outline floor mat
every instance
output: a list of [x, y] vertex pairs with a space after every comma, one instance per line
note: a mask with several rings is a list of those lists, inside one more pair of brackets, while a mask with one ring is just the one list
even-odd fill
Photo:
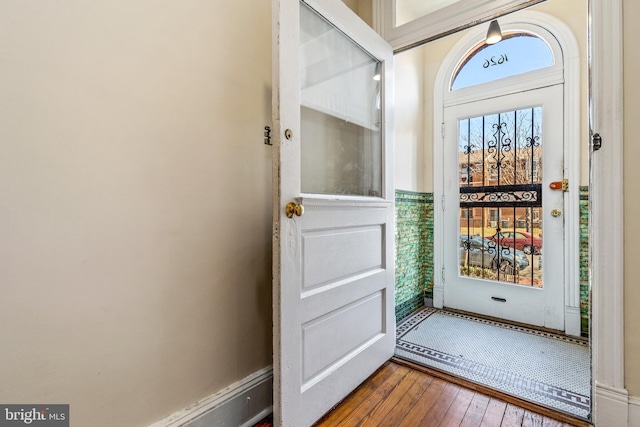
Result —
[[590, 361], [588, 344], [585, 340], [558, 335], [432, 308], [423, 308], [398, 325], [396, 355], [403, 358], [428, 366], [539, 404], [582, 418], [587, 419], [590, 412]]

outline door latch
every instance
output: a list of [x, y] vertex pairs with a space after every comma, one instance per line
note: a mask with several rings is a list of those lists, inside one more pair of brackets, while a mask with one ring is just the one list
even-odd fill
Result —
[[553, 190], [560, 190], [566, 192], [568, 192], [569, 188], [569, 184], [568, 179], [564, 179], [561, 181], [550, 182], [549, 187]]

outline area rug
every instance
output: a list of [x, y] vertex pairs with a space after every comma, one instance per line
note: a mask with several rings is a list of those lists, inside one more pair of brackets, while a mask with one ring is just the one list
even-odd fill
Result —
[[587, 420], [590, 412], [590, 355], [587, 341], [514, 325], [506, 324], [458, 313], [430, 308], [422, 308], [397, 326], [396, 356], [437, 369], [547, 407]]

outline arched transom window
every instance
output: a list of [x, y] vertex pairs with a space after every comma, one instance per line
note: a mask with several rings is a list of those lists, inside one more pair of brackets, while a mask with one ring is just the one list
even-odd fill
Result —
[[501, 42], [491, 45], [482, 42], [472, 48], [459, 64], [452, 75], [450, 90], [457, 90], [550, 67], [555, 64], [553, 51], [543, 39], [531, 33], [521, 31], [504, 34]]

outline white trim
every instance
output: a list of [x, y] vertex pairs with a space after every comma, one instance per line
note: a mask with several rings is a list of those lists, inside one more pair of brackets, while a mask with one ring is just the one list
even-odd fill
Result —
[[[471, 102], [480, 99], [486, 99], [504, 96], [528, 90], [534, 90], [543, 87], [551, 86], [563, 83], [565, 79], [562, 69], [557, 69], [549, 68], [500, 79], [500, 83], [498, 87], [491, 82], [484, 84], [470, 87], [449, 92], [445, 91], [445, 99], [444, 103], [445, 107]], [[487, 89], [492, 86], [492, 89]]]
[[[573, 336], [581, 337], [581, 315], [579, 307], [571, 306], [565, 306], [565, 334]], [[565, 255], [565, 264], [569, 261]]]
[[154, 423], [149, 427], [201, 427], [219, 425], [250, 427], [272, 412], [272, 398], [273, 368], [269, 366], [258, 371], [214, 394], [195, 403], [191, 406], [175, 413], [164, 419]]
[[595, 389], [595, 399], [594, 412], [597, 416], [594, 424], [600, 427], [619, 427], [628, 426], [629, 397], [626, 390], [610, 387], [596, 382]]
[[640, 398], [636, 397], [629, 397], [629, 412], [628, 421], [629, 419], [628, 425], [633, 426], [640, 425]]
[[[575, 37], [568, 26], [558, 19], [545, 13], [534, 11], [522, 11], [517, 14], [500, 18], [501, 24], [504, 30], [522, 30], [535, 34], [548, 42], [556, 58], [556, 66], [507, 79], [501, 94], [513, 93], [519, 82], [526, 80], [524, 88], [530, 88], [530, 82], [536, 85], [544, 85], [564, 80], [564, 116], [565, 120], [564, 135], [564, 148], [565, 176], [569, 181], [569, 190], [565, 195], [564, 209], [565, 227], [565, 313], [579, 313], [580, 301], [579, 260], [579, 232], [580, 134], [580, 76], [579, 47]], [[484, 38], [484, 28], [477, 27], [470, 30], [451, 50], [443, 62], [436, 77], [434, 91], [434, 158], [433, 171], [441, 170], [444, 160], [443, 138], [438, 124], [444, 121], [443, 105], [469, 102], [472, 98], [488, 94], [487, 89], [491, 83], [454, 91], [449, 90], [450, 78], [462, 57]], [[441, 228], [436, 226], [434, 233], [434, 307], [444, 306], [444, 296], [441, 270], [444, 260], [442, 251], [444, 239]], [[441, 202], [444, 193], [442, 174], [434, 173], [434, 224], [442, 224], [444, 219]], [[580, 335], [580, 316], [571, 315], [565, 318], [565, 331], [572, 335]], [[562, 74], [557, 74], [561, 68]]]
[[384, 4], [385, 0], [372, 0], [372, 27], [382, 38], [386, 38], [384, 32], [386, 30], [385, 25]]
[[416, 45], [422, 44], [472, 25], [488, 21], [498, 16], [503, 15], [545, 0], [462, 0], [429, 14], [397, 27], [395, 25], [395, 0], [387, 0], [379, 1], [373, 0], [374, 13], [381, 17], [380, 23], [382, 27], [378, 31], [393, 48], [395, 52], [409, 48]]
[[[624, 286], [623, 167], [623, 65], [622, 0], [590, 0], [591, 44], [591, 130], [602, 135], [603, 147], [591, 155], [590, 222], [590, 247], [593, 324], [592, 331], [592, 349], [594, 380], [596, 389], [594, 419], [598, 426], [612, 425], [609, 417], [615, 417], [620, 426], [627, 426], [628, 408], [621, 396], [626, 395], [624, 369]], [[606, 389], [615, 392], [605, 394]]]

